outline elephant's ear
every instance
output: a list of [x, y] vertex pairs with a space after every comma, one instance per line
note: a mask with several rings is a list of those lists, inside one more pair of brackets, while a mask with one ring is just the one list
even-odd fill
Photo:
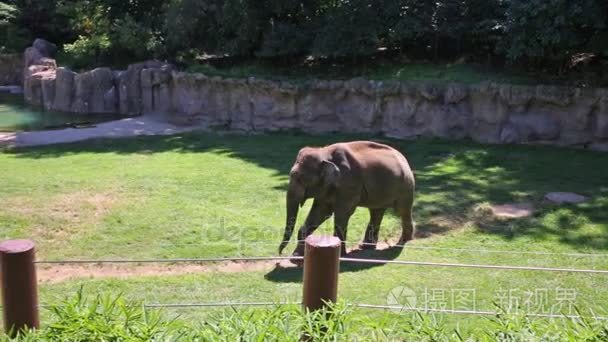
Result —
[[337, 185], [339, 178], [340, 174], [340, 170], [337, 165], [332, 162], [328, 160], [322, 160], [322, 178], [325, 186], [333, 186]]

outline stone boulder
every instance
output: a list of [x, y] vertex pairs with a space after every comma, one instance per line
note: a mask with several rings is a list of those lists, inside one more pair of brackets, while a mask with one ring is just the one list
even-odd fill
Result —
[[305, 132], [316, 133], [326, 133], [338, 131], [342, 130], [342, 123], [336, 114], [336, 105], [335, 98], [343, 96], [345, 92], [342, 81], [313, 81], [300, 88], [300, 93], [296, 98], [296, 109], [298, 120], [298, 127]]
[[589, 198], [585, 196], [578, 194], [570, 192], [550, 192], [545, 195], [544, 199], [550, 202], [557, 204], [577, 204], [585, 202], [589, 200]]
[[114, 113], [118, 110], [117, 102], [117, 98], [109, 98], [107, 93], [111, 93], [114, 86], [114, 75], [111, 69], [107, 68], [97, 68], [93, 70], [74, 75], [74, 95], [71, 111], [81, 113]]
[[42, 56], [54, 59], [56, 55], [57, 50], [57, 46], [54, 44], [47, 41], [39, 38], [34, 40], [32, 47], [39, 51], [40, 52]]
[[250, 96], [252, 107], [253, 122], [252, 120], [253, 129], [257, 131], [274, 131], [297, 128], [297, 122], [296, 101], [297, 88], [288, 84], [282, 84], [277, 82], [249, 79]]
[[75, 89], [74, 82], [76, 73], [66, 68], [61, 67], [56, 69], [55, 91], [55, 95], [53, 105], [53, 110], [62, 111], [67, 112], [71, 110], [73, 101], [75, 94]]
[[41, 106], [46, 109], [52, 109], [55, 95], [55, 87], [56, 63], [53, 58], [56, 52], [56, 47], [52, 44], [41, 39], [36, 39], [33, 45], [25, 50], [23, 58], [23, 71], [24, 97], [27, 103], [38, 106]]
[[119, 73], [117, 81], [118, 89], [118, 93], [119, 113], [128, 116], [135, 116], [143, 113], [143, 104], [141, 78], [141, 70], [149, 68], [162, 68], [163, 62], [153, 60], [129, 65], [126, 71]]
[[[52, 102], [52, 97], [54, 97], [54, 82], [56, 74], [55, 68], [44, 65], [33, 65], [28, 67], [24, 76], [24, 98], [27, 103], [37, 106], [48, 108]], [[44, 90], [43, 87], [43, 82], [44, 84]]]
[[171, 74], [173, 70], [173, 66], [168, 64], [162, 66], [159, 68], [146, 68], [142, 69], [140, 74], [141, 80], [142, 108], [142, 113], [165, 112], [169, 112], [171, 109], [170, 86], [171, 82]]
[[380, 131], [382, 123], [380, 109], [382, 105], [382, 101], [376, 94], [376, 86], [373, 82], [359, 78], [343, 83], [346, 90], [344, 93], [334, 93], [334, 100], [336, 104], [335, 111], [336, 115], [341, 122], [342, 130], [346, 132], [368, 133]]

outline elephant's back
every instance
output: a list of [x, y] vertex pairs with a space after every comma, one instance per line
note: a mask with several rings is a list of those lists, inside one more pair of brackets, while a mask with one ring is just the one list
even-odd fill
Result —
[[392, 206], [393, 202], [407, 194], [412, 195], [414, 188], [414, 177], [406, 157], [399, 151], [387, 145], [365, 141], [358, 141], [347, 144], [353, 156], [361, 169], [365, 192], [365, 196], [362, 196], [362, 206], [377, 207], [388, 207]]
[[407, 176], [411, 171], [409, 163], [404, 155], [396, 149], [387, 145], [371, 141], [352, 141], [354, 142], [344, 143], [345, 147], [347, 147], [358, 161], [363, 169], [371, 168], [380, 170], [383, 169], [387, 169], [397, 175]]

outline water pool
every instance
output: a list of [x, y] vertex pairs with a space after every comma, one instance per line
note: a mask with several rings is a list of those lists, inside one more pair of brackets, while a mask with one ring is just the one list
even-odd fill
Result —
[[27, 106], [23, 100], [23, 96], [14, 94], [0, 93], [0, 132], [33, 131], [40, 130], [57, 129], [69, 127], [84, 127], [121, 118], [118, 114], [85, 114], [44, 111]]

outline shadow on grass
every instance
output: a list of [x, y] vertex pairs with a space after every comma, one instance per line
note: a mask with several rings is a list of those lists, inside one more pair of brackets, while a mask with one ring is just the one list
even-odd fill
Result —
[[[419, 140], [406, 141], [382, 138], [377, 140], [392, 145], [406, 155], [416, 175], [417, 195], [414, 212], [419, 238], [447, 232], [465, 223], [473, 225], [481, 234], [497, 235], [509, 241], [523, 236], [539, 241], [550, 239], [582, 249], [608, 249], [608, 171], [608, 154], [581, 150], [563, 149], [541, 146], [511, 146], [481, 145], [466, 141]], [[252, 136], [232, 134], [206, 133], [189, 133], [175, 136], [138, 137], [126, 139], [98, 140], [69, 144], [13, 150], [9, 152], [19, 158], [42, 159], [89, 153], [129, 155], [134, 154], [178, 153], [213, 153], [231, 158], [237, 158], [273, 171], [280, 184], [274, 188], [285, 189], [287, 182], [287, 174], [299, 149], [304, 146], [320, 146], [340, 141], [373, 138], [365, 135], [338, 135], [308, 136], [300, 134], [282, 133]], [[527, 202], [534, 203], [539, 210], [533, 218], [514, 220], [477, 219], [474, 209], [481, 204]], [[591, 201], [583, 204], [559, 207], [544, 205], [542, 201], [544, 194], [551, 191], [570, 191], [589, 196]]]
[[[373, 259], [381, 261], [386, 260], [388, 261], [397, 259], [403, 250], [403, 247], [393, 246], [388, 248], [379, 250], [355, 250], [348, 253], [345, 257], [355, 259]], [[302, 267], [285, 267], [280, 264], [276, 264], [274, 269], [267, 273], [264, 277], [267, 280], [275, 282], [287, 283], [302, 282], [303, 272]], [[365, 271], [369, 269], [386, 265], [386, 263], [376, 263], [349, 261], [341, 261], [340, 266], [340, 273]]]

